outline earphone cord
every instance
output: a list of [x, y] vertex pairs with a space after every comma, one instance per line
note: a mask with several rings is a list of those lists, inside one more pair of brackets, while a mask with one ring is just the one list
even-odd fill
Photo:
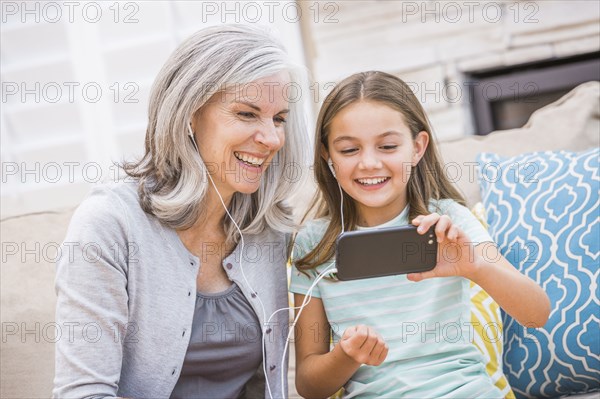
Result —
[[[282, 394], [282, 398], [286, 397], [284, 390], [285, 375], [283, 365], [285, 361], [285, 357], [289, 346], [289, 341], [291, 336], [303, 310], [305, 306], [307, 306], [310, 301], [312, 297], [312, 291], [320, 280], [325, 277], [329, 273], [333, 273], [337, 272], [337, 270], [334, 263], [322, 272], [319, 275], [312, 284], [308, 290], [303, 301], [301, 306], [293, 308], [293, 309], [300, 309], [293, 322], [289, 329], [284, 348], [281, 365], [281, 374]], [[292, 308], [285, 308], [288, 309], [292, 309]]]
[[[240, 236], [240, 268], [243, 278], [251, 292], [255, 294], [261, 306], [263, 314], [263, 320], [266, 320], [266, 312], [265, 307], [260, 297], [250, 284], [245, 275], [242, 262], [243, 258], [244, 240], [243, 236], [239, 227], [231, 215], [226, 206], [218, 190], [217, 189], [211, 176], [208, 174], [210, 180], [214, 188], [217, 193], [226, 213], [236, 228]], [[273, 399], [267, 372], [266, 360], [266, 352], [265, 335], [267, 322], [261, 327], [262, 333], [262, 340], [261, 347], [263, 358], [263, 371], [265, 375], [265, 379], [266, 383], [269, 393], [271, 399]]]
[[340, 205], [341, 225], [341, 233], [345, 232], [344, 217], [343, 209], [344, 199], [343, 192], [341, 186], [338, 181], [338, 187], [340, 192], [341, 202], [340, 200]]
[[[268, 321], [262, 326], [262, 341], [263, 371], [265, 376], [265, 380], [270, 398], [273, 399], [272, 393], [267, 372], [266, 361], [265, 327], [269, 325], [271, 320], [275, 314], [283, 310], [296, 309], [300, 309], [289, 329], [282, 356], [281, 367], [281, 380], [282, 398], [286, 398], [285, 389], [285, 380], [284, 365], [286, 353], [288, 349], [290, 337], [301, 314], [305, 306], [307, 306], [312, 297], [312, 291], [319, 281], [326, 276], [328, 272], [333, 273], [338, 272], [334, 264], [329, 267], [320, 274], [311, 285], [300, 307], [287, 307], [275, 310], [267, 320], [265, 306], [259, 296], [252, 287], [247, 279], [243, 269], [242, 263], [243, 259], [244, 239], [241, 230], [230, 213], [225, 204], [223, 199], [214, 182], [211, 175], [207, 173], [212, 185], [215, 190], [226, 213], [240, 235], [240, 268], [244, 280], [252, 293], [254, 293], [259, 301], [263, 314], [263, 319]], [[343, 193], [338, 181], [341, 198], [341, 204], [340, 209], [341, 215], [342, 233], [344, 230], [343, 199]], [[200, 153], [190, 125], [188, 125], [189, 135], [199, 155]]]
[[[266, 320], [266, 311], [263, 303], [259, 295], [255, 291], [247, 279], [243, 267], [243, 261], [244, 239], [241, 230], [230, 213], [225, 204], [223, 199], [214, 182], [211, 175], [207, 173], [212, 185], [216, 192], [227, 215], [234, 225], [240, 236], [240, 269], [245, 282], [252, 293], [254, 293], [260, 304], [263, 314], [263, 320]], [[263, 325], [261, 329], [262, 341], [263, 369], [265, 376], [266, 383], [271, 399], [273, 398], [268, 378], [266, 363], [265, 359], [266, 357], [265, 334], [265, 326]], [[199, 149], [196, 142], [190, 125], [188, 125], [189, 135], [199, 155], [200, 155]]]
[[[240, 267], [244, 280], [250, 289], [252, 293], [256, 294], [262, 309], [263, 313], [263, 319], [266, 319], [266, 313], [264, 305], [262, 301], [258, 295], [252, 287], [247, 279], [242, 266], [243, 257], [244, 241], [243, 235], [238, 225], [230, 213], [221, 195], [216, 186], [210, 173], [207, 173], [212, 185], [216, 192], [225, 211], [227, 215], [234, 225], [240, 236], [240, 242], [241, 246], [240, 251]], [[199, 150], [195, 140], [193, 134], [190, 134], [195, 147], [199, 154]]]

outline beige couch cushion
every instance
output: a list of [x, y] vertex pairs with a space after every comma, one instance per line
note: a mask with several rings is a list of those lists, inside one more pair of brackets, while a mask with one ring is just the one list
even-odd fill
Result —
[[[51, 397], [54, 372], [54, 345], [58, 328], [54, 325], [56, 298], [54, 287], [55, 266], [54, 261], [58, 247], [64, 238], [69, 221], [72, 214], [72, 210], [60, 212], [50, 212], [27, 215], [5, 219], [0, 224], [0, 229], [2, 240], [2, 263], [0, 271], [0, 285], [2, 336], [0, 356], [0, 398], [28, 398]], [[60, 325], [61, 339], [68, 339], [68, 329]]]
[[[56, 340], [56, 331], [60, 327], [61, 339], [68, 339], [68, 326], [55, 326], [55, 316], [56, 296], [54, 288], [56, 250], [65, 237], [67, 228], [74, 209], [59, 211], [30, 214], [4, 219], [0, 224], [0, 232], [2, 239], [2, 262], [0, 272], [0, 320], [2, 324], [2, 340], [0, 344], [0, 398], [51, 398], [54, 375], [54, 344]], [[294, 387], [294, 365], [293, 357], [294, 347], [289, 348], [291, 361], [288, 379], [290, 399], [300, 398]]]
[[[600, 82], [588, 82], [577, 87], [557, 101], [534, 112], [525, 126], [521, 128], [494, 132], [486, 136], [472, 136], [453, 141], [440, 143], [440, 151], [447, 170], [447, 174], [463, 193], [470, 207], [481, 200], [474, 163], [479, 152], [492, 152], [505, 156], [512, 156], [527, 152], [554, 150], [565, 150], [578, 151], [600, 146]], [[460, 166], [460, 174], [456, 172]]]
[[[27, 215], [6, 219], [0, 223], [2, 242], [2, 263], [0, 271], [0, 318], [2, 325], [2, 337], [0, 355], [0, 397], [23, 398], [50, 397], [54, 373], [55, 305], [54, 278], [55, 272], [53, 260], [56, 249], [64, 238], [72, 212], [70, 210]], [[476, 153], [487, 151], [509, 156], [530, 151], [565, 149], [570, 150], [580, 150], [600, 145], [600, 113], [599, 109], [600, 83], [592, 82], [580, 86], [560, 100], [537, 111], [524, 128], [498, 132], [485, 137], [470, 137], [440, 144], [444, 161], [458, 163], [464, 170], [458, 184], [472, 206], [480, 197], [475, 175], [470, 180], [467, 172], [469, 167], [468, 162], [475, 162]], [[60, 339], [68, 339], [68, 329], [64, 326], [58, 326], [62, 335]], [[288, 377], [293, 381], [293, 373]]]

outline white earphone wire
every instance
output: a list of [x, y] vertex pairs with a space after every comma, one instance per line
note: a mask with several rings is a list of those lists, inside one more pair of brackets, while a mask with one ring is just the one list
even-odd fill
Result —
[[[263, 320], [266, 320], [266, 312], [264, 304], [259, 295], [250, 284], [245, 274], [243, 267], [243, 262], [244, 238], [240, 228], [228, 210], [220, 193], [216, 186], [210, 173], [207, 173], [212, 185], [215, 190], [226, 213], [240, 235], [240, 269], [244, 280], [250, 290], [250, 292], [255, 294], [261, 306], [263, 314]], [[262, 338], [263, 371], [265, 375], [265, 379], [269, 394], [271, 399], [273, 398], [268, 378], [266, 362], [265, 360], [266, 356], [266, 351], [265, 338], [266, 330], [265, 325], [261, 326]], [[191, 124], [188, 124], [189, 136], [190, 136], [198, 154], [200, 156], [199, 148], [195, 140], [193, 132], [191, 128]]]
[[334, 273], [338, 271], [335, 267], [335, 263], [319, 274], [308, 290], [303, 301], [302, 305], [300, 307], [296, 307], [293, 309], [300, 309], [293, 322], [289, 329], [284, 348], [282, 359], [281, 384], [282, 382], [282, 397], [286, 398], [285, 397], [284, 388], [285, 375], [283, 371], [283, 365], [285, 358], [286, 353], [289, 346], [289, 342], [291, 335], [302, 312], [305, 306], [307, 306], [310, 301], [312, 297], [312, 291], [320, 280], [325, 277], [329, 273]]
[[[310, 301], [312, 297], [312, 291], [319, 281], [326, 276], [327, 273], [334, 273], [338, 270], [332, 265], [321, 273], [319, 275], [312, 284], [308, 291], [302, 304], [300, 307], [287, 307], [275, 310], [267, 320], [266, 312], [264, 305], [259, 295], [250, 284], [245, 275], [242, 262], [243, 258], [244, 240], [241, 230], [227, 208], [222, 197], [215, 184], [211, 175], [207, 173], [212, 185], [215, 190], [226, 213], [236, 228], [240, 236], [240, 269], [245, 282], [249, 288], [251, 292], [255, 294], [260, 303], [263, 314], [263, 320], [266, 320], [262, 328], [262, 342], [263, 370], [268, 391], [271, 399], [273, 399], [266, 367], [266, 347], [265, 340], [266, 328], [275, 314], [283, 310], [300, 309], [289, 329], [284, 348], [281, 364], [281, 380], [282, 398], [286, 398], [285, 389], [285, 380], [284, 365], [286, 353], [289, 346], [289, 340], [297, 322], [304, 308]], [[200, 156], [199, 148], [197, 144], [190, 124], [188, 124], [189, 136], [190, 136], [198, 154]], [[341, 213], [342, 233], [344, 230], [343, 201], [343, 193], [338, 181], [341, 198]]]
[[338, 181], [338, 186], [340, 193], [341, 200], [340, 201], [340, 206], [341, 226], [341, 232], [342, 234], [345, 230], [344, 217], [343, 208], [344, 200], [343, 191]]

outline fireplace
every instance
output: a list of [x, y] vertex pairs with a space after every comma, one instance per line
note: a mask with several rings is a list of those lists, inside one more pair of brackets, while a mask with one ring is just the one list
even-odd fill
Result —
[[470, 94], [470, 104], [477, 135], [486, 135], [495, 130], [501, 130], [522, 127], [534, 111], [556, 100], [581, 83], [594, 80], [600, 80], [600, 52], [596, 52], [573, 57], [550, 60], [502, 68], [497, 68], [468, 73], [465, 82]]

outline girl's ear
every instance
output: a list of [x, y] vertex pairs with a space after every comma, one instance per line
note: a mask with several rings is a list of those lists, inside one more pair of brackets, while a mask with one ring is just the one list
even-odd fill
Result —
[[414, 150], [412, 162], [413, 167], [417, 165], [420, 160], [423, 156], [426, 150], [429, 143], [430, 136], [426, 131], [422, 131], [417, 134], [414, 140]]
[[321, 144], [320, 153], [321, 157], [327, 162], [329, 159], [330, 158], [329, 153], [323, 144], [322, 146]]

